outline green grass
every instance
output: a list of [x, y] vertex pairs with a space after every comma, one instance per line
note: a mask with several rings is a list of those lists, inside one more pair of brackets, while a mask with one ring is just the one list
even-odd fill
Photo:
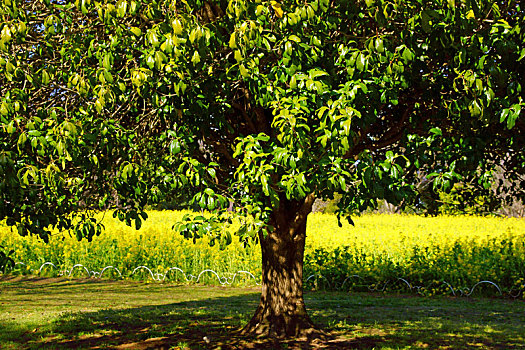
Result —
[[324, 339], [285, 341], [248, 339], [235, 336], [235, 330], [248, 321], [258, 302], [259, 292], [256, 288], [240, 288], [131, 282], [86, 279], [76, 280], [53, 278], [4, 277], [0, 282], [0, 349], [110, 348], [221, 349], [242, 348], [277, 349], [325, 348], [344, 349], [410, 349], [414, 348], [473, 349], [500, 349], [525, 348], [525, 303], [521, 300], [474, 298], [423, 297], [361, 293], [323, 292], [310, 292], [306, 294], [307, 306], [314, 321], [329, 332]]

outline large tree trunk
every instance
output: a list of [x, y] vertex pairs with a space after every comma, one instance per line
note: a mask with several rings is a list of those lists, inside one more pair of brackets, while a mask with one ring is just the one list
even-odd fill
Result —
[[309, 335], [315, 331], [314, 325], [307, 314], [303, 297], [303, 263], [306, 234], [306, 219], [311, 210], [314, 198], [312, 194], [303, 201], [291, 201], [281, 198], [279, 208], [274, 209], [271, 222], [273, 230], [265, 237], [260, 233], [260, 240], [262, 252], [262, 293], [259, 305], [252, 319], [243, 329], [241, 333], [248, 335], [286, 337], [299, 337]]

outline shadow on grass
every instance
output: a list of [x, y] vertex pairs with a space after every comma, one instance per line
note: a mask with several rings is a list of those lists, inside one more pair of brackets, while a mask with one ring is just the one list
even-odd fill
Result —
[[249, 293], [241, 296], [212, 298], [193, 301], [124, 309], [107, 309], [94, 312], [78, 312], [63, 314], [48, 328], [42, 331], [38, 329], [20, 334], [17, 342], [31, 348], [45, 349], [74, 348], [158, 349], [212, 349], [216, 348], [229, 349], [271, 349], [294, 348], [307, 349], [324, 347], [348, 349], [354, 342], [343, 339], [306, 339], [290, 341], [280, 341], [276, 339], [253, 339], [237, 336], [237, 332], [255, 309], [259, 297], [258, 293]]
[[[39, 325], [23, 326], [17, 322], [17, 317], [0, 319], [0, 329], [8, 335], [0, 339], [8, 340], [7, 348], [39, 348], [52, 349], [63, 348], [174, 349], [353, 349], [389, 348], [498, 349], [525, 348], [525, 319], [523, 302], [498, 299], [426, 298], [360, 293], [356, 294], [321, 292], [306, 293], [306, 302], [314, 321], [329, 332], [324, 339], [304, 339], [281, 341], [274, 339], [254, 339], [238, 337], [234, 334], [250, 317], [257, 305], [259, 294], [253, 289], [166, 285], [125, 282], [55, 281], [38, 280], [19, 283], [15, 281], [6, 292], [23, 298], [25, 292], [32, 298], [56, 296], [59, 300], [68, 290], [72, 299], [106, 298], [104, 308], [98, 307], [94, 310], [75, 309], [57, 314]], [[60, 304], [52, 304], [58, 310], [64, 310]], [[2, 310], [10, 310], [3, 301]], [[129, 299], [137, 306], [129, 307]], [[134, 299], [139, 293], [144, 299]], [[35, 283], [41, 285], [33, 289]], [[106, 294], [112, 293], [110, 299]]]

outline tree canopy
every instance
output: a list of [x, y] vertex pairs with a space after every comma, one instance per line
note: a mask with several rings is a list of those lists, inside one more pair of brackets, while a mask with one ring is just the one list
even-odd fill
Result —
[[[358, 212], [384, 199], [395, 205], [420, 205], [415, 179], [424, 176], [432, 181], [434, 188], [448, 191], [459, 181], [478, 194], [489, 196], [494, 192], [493, 176], [496, 166], [504, 166], [508, 179], [520, 178], [525, 169], [523, 106], [525, 12], [518, 1], [458, 0], [425, 1], [419, 0], [208, 1], [196, 0], [75, 0], [0, 0], [0, 218], [18, 227], [20, 234], [36, 233], [46, 240], [52, 228], [67, 229], [73, 227], [79, 238], [90, 238], [102, 229], [90, 216], [90, 211], [113, 209], [119, 218], [140, 228], [145, 206], [189, 190], [193, 205], [212, 211], [233, 207], [245, 220], [238, 236], [242, 239], [255, 238], [263, 242], [263, 260], [277, 264], [270, 250], [278, 256], [297, 250], [291, 257], [301, 265], [285, 278], [301, 278], [305, 221], [315, 198], [327, 199], [340, 192], [339, 214]], [[199, 222], [189, 221], [178, 226], [183, 234], [195, 239], [210, 233], [224, 246], [232, 239], [214, 230], [216, 219]], [[275, 325], [294, 335], [294, 327], [285, 319]], [[263, 278], [263, 285], [278, 284], [275, 280]], [[515, 194], [523, 199], [523, 185]]]

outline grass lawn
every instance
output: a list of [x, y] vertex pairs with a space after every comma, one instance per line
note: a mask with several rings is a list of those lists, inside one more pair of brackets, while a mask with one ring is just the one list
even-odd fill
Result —
[[307, 349], [314, 348], [337, 349], [410, 349], [414, 348], [445, 349], [502, 349], [525, 348], [525, 302], [520, 300], [473, 298], [422, 297], [360, 293], [306, 292], [306, 304], [314, 321], [329, 333], [322, 339], [301, 339], [283, 342], [235, 337], [235, 331], [248, 320], [257, 305], [259, 292], [257, 288], [240, 288], [81, 279], [13, 277], [3, 277], [0, 281], [0, 349], [36, 348], [41, 349], [74, 348], [129, 349], [163, 348], [168, 349]]

